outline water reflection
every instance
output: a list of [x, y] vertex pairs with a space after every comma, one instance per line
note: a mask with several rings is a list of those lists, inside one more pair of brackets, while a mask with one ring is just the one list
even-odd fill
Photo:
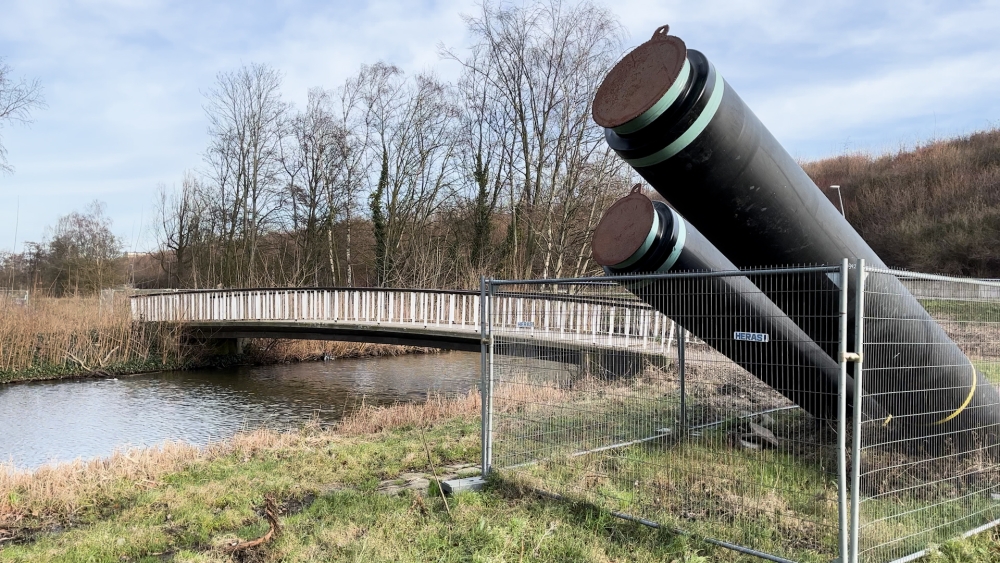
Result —
[[199, 445], [230, 436], [238, 430], [263, 426], [282, 428], [296, 426], [314, 417], [330, 423], [362, 403], [381, 405], [425, 399], [429, 391], [446, 395], [463, 393], [476, 386], [479, 376], [479, 354], [452, 352], [440, 354], [342, 360], [261, 367], [162, 373], [108, 380], [75, 380], [28, 383], [0, 386], [0, 458], [22, 468], [33, 468], [47, 462], [108, 455], [117, 447], [150, 445], [169, 440], [181, 440]]

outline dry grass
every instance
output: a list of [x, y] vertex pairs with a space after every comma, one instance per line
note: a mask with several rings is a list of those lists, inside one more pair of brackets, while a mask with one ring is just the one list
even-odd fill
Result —
[[[931, 143], [911, 150], [885, 155], [857, 154], [840, 156], [803, 165], [806, 171], [822, 188], [836, 183], [842, 186], [846, 217], [878, 254], [890, 265], [914, 270], [980, 277], [1000, 277], [1000, 257], [995, 250], [1000, 242], [1000, 128], [961, 138]], [[833, 190], [824, 189], [835, 202], [837, 197]]]
[[45, 465], [33, 471], [21, 471], [0, 463], [0, 525], [10, 525], [31, 517], [62, 522], [72, 521], [74, 515], [98, 498], [109, 495], [126, 482], [140, 490], [157, 484], [161, 475], [181, 470], [194, 461], [212, 459], [233, 453], [251, 454], [261, 449], [282, 447], [295, 439], [294, 435], [265, 430], [237, 435], [230, 440], [202, 448], [179, 442], [169, 442], [152, 448], [140, 448], [117, 451], [108, 457], [86, 461], [79, 460], [53, 465]]
[[[25, 307], [0, 297], [0, 382], [30, 379], [42, 379], [82, 375], [123, 374], [213, 364], [212, 358], [202, 356], [203, 349], [183, 346], [178, 329], [165, 324], [132, 322], [127, 298], [119, 294], [114, 299], [102, 301], [99, 297], [69, 298], [33, 297]], [[317, 360], [324, 357], [342, 358], [401, 355], [411, 353], [428, 353], [431, 349], [366, 343], [267, 339], [251, 339], [245, 347], [246, 357], [239, 359], [255, 365]]]
[[[176, 554], [176, 560], [229, 561], [224, 548], [237, 539], [258, 537], [266, 530], [258, 514], [262, 495], [273, 494], [283, 508], [282, 525], [290, 532], [257, 555], [261, 561], [324, 560], [457, 560], [438, 557], [459, 548], [490, 559], [530, 552], [544, 540], [555, 551], [532, 560], [668, 561], [682, 553], [684, 561], [701, 561], [695, 554], [705, 548], [682, 545], [648, 553], [639, 538], [661, 548], [677, 538], [668, 534], [646, 538], [647, 531], [615, 522], [590, 504], [551, 503], [527, 493], [511, 494], [503, 485], [480, 496], [458, 497], [450, 518], [436, 498], [390, 497], [373, 493], [379, 479], [387, 479], [406, 471], [425, 470], [426, 453], [417, 429], [430, 425], [427, 435], [437, 462], [475, 462], [480, 398], [473, 392], [451, 400], [431, 396], [426, 403], [361, 408], [334, 430], [308, 425], [294, 432], [255, 431], [203, 448], [173, 443], [154, 448], [119, 452], [107, 459], [45, 467], [29, 473], [0, 469], [0, 558], [16, 561], [57, 560], [140, 560], [145, 556]], [[516, 473], [522, 478], [507, 483], [537, 486], [559, 482], [576, 492], [570, 497], [606, 506], [608, 499], [648, 509], [662, 522], [720, 537], [736, 534], [738, 541], [790, 549], [806, 561], [827, 560], [834, 541], [835, 491], [827, 474], [808, 464], [795, 464], [778, 451], [767, 453], [773, 463], [763, 463], [763, 452], [740, 452], [718, 444], [680, 443], [662, 450], [664, 444], [629, 447], [628, 457], [640, 463], [630, 471], [621, 456], [556, 457]], [[565, 402], [571, 389], [507, 384], [499, 396], [534, 405]], [[982, 544], [961, 543], [953, 549], [973, 550], [976, 554], [953, 561], [980, 561], [982, 554], [996, 555], [985, 540]], [[527, 522], [538, 528], [525, 548], [517, 543]], [[593, 393], [601, 390], [601, 383], [585, 376], [575, 383]], [[483, 533], [496, 533], [509, 525], [509, 534], [486, 546]], [[725, 551], [713, 551], [710, 560], [735, 561], [739, 558]], [[620, 387], [619, 381], [604, 383], [603, 391]], [[608, 530], [624, 525], [608, 542]]]
[[34, 296], [26, 306], [17, 305], [7, 300], [0, 300], [0, 382], [5, 374], [15, 374], [19, 372], [49, 373], [59, 375], [69, 372], [81, 373], [102, 371], [117, 366], [142, 363], [154, 357], [164, 366], [176, 359], [178, 350], [176, 334], [162, 327], [137, 327], [132, 324], [127, 301], [121, 297], [102, 302], [99, 297], [79, 298], [50, 298]]
[[310, 340], [264, 339], [251, 339], [245, 346], [245, 352], [252, 363], [264, 364], [311, 361], [319, 360], [324, 357], [335, 358], [352, 358], [394, 356], [415, 353], [435, 353], [436, 349], [382, 344]]
[[481, 403], [479, 391], [473, 390], [465, 394], [452, 398], [444, 398], [440, 396], [429, 397], [425, 403], [408, 403], [385, 407], [363, 406], [338, 424], [338, 432], [349, 436], [373, 434], [400, 428], [434, 423], [444, 420], [462, 417], [470, 418], [478, 416], [481, 411]]

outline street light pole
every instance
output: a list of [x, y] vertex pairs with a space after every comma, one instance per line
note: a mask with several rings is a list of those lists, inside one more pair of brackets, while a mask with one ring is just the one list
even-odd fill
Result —
[[831, 185], [830, 188], [837, 190], [841, 213], [846, 219], [846, 213], [845, 213], [843, 201], [840, 188], [840, 185]]

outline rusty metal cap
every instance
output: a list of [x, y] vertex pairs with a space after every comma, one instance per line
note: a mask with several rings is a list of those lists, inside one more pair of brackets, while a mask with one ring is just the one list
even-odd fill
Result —
[[592, 256], [597, 263], [603, 266], [614, 266], [625, 262], [645, 244], [654, 225], [655, 211], [651, 200], [639, 191], [641, 185], [637, 184], [629, 195], [615, 202], [604, 214], [594, 232], [592, 243]]
[[618, 127], [636, 118], [654, 106], [668, 91], [680, 74], [687, 56], [686, 46], [680, 38], [668, 35], [669, 26], [664, 25], [655, 31], [652, 38], [623, 57], [608, 74], [597, 91], [592, 110], [595, 123], [606, 128]]

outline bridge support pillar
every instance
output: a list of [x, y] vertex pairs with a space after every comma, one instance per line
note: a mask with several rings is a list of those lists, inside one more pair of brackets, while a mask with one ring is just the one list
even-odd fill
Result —
[[204, 354], [210, 357], [229, 357], [242, 355], [244, 351], [245, 338], [197, 338], [189, 341], [189, 345], [194, 345], [199, 347], [203, 350]]
[[593, 377], [604, 380], [609, 380], [625, 378], [632, 378], [642, 373], [646, 366], [650, 361], [649, 355], [627, 350], [581, 350], [579, 364], [581, 375]]

